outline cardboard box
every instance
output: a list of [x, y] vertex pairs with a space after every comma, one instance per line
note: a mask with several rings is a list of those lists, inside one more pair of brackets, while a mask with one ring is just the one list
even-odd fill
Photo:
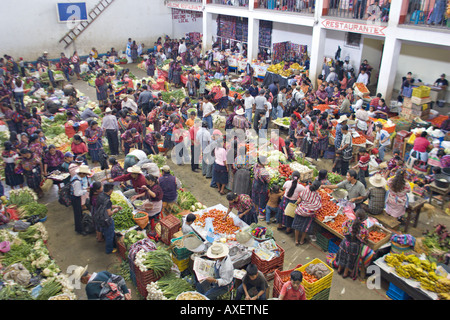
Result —
[[403, 108], [411, 108], [412, 106], [412, 102], [411, 98], [405, 97], [403, 101], [402, 109]]
[[431, 97], [426, 97], [422, 98], [416, 97], [412, 96], [414, 97], [411, 97], [411, 102], [414, 104], [419, 105], [429, 103], [431, 102]]

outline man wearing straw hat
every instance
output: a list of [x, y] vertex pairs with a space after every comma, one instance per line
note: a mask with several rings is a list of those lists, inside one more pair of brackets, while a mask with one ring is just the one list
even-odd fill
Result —
[[133, 200], [133, 197], [144, 192], [142, 187], [146, 184], [146, 180], [141, 168], [135, 165], [136, 166], [129, 167], [126, 174], [120, 176], [113, 179], [109, 179], [108, 182], [122, 182], [131, 181], [133, 187], [134, 188], [124, 192], [124, 196]]
[[229, 249], [227, 245], [223, 243], [215, 242], [208, 249], [206, 255], [209, 259], [215, 260], [214, 267], [214, 277], [208, 277], [200, 283], [196, 277], [196, 288], [199, 293], [203, 294], [211, 300], [216, 300], [220, 296], [228, 292], [232, 286], [234, 274], [234, 267], [229, 254]]
[[72, 204], [74, 216], [75, 230], [78, 234], [85, 235], [87, 233], [83, 230], [82, 223], [82, 197], [85, 197], [88, 193], [87, 189], [83, 187], [82, 180], [93, 173], [91, 171], [87, 165], [80, 165], [76, 170], [76, 174], [71, 178], [72, 188]]
[[112, 300], [111, 297], [106, 299], [101, 296], [102, 290], [105, 287], [104, 284], [112, 281], [118, 285], [117, 289], [123, 294], [123, 299], [122, 299], [121, 295], [113, 300], [127, 300], [131, 300], [131, 293], [127, 287], [125, 282], [121, 276], [115, 275], [107, 271], [105, 271], [90, 273], [88, 270], [88, 266], [83, 267], [79, 265], [74, 271], [71, 278], [86, 285], [85, 289], [87, 296], [88, 300]]
[[369, 181], [372, 186], [368, 191], [366, 197], [368, 200], [368, 205], [365, 204], [361, 207], [368, 212], [373, 215], [377, 215], [382, 213], [385, 207], [386, 185], [387, 183], [385, 178], [380, 174], [378, 173], [373, 176], [369, 178]]

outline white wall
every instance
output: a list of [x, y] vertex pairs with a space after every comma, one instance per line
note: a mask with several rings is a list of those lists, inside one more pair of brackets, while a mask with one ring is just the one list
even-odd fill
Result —
[[[450, 49], [438, 46], [414, 44], [410, 43], [403, 43], [400, 54], [394, 89], [399, 90], [401, 86], [402, 78], [404, 76], [410, 71], [415, 79], [420, 79], [425, 83], [433, 84], [435, 80], [439, 78], [442, 73], [447, 74], [446, 79], [450, 80]], [[449, 89], [447, 89], [447, 102], [450, 102], [450, 96]]]
[[377, 84], [380, 69], [381, 59], [383, 51], [384, 38], [378, 38], [376, 39], [372, 38], [364, 37], [362, 40], [363, 44], [362, 49], [361, 61], [367, 59], [369, 65], [373, 67], [371, 74], [370, 84], [373, 85]]
[[308, 54], [311, 54], [312, 36], [313, 29], [309, 27], [303, 26], [293, 25], [275, 22], [273, 22], [272, 33], [272, 44], [277, 43], [289, 41], [295, 44], [303, 45], [307, 45]]
[[[165, 7], [163, 1], [155, 0], [148, 1], [132, 0], [123, 1], [119, 0], [115, 1], [80, 35], [75, 44], [70, 46], [66, 49], [59, 41], [69, 29], [65, 23], [61, 24], [57, 22], [56, 0], [21, 0], [20, 4], [16, 1], [2, 1], [2, 14], [8, 13], [6, 17], [0, 19], [0, 39], [2, 39], [2, 54], [8, 54], [14, 57], [22, 57], [26, 60], [36, 60], [46, 49], [49, 53], [49, 58], [58, 58], [61, 51], [71, 55], [76, 47], [80, 55], [86, 55], [93, 46], [101, 53], [107, 52], [112, 46], [119, 50], [124, 50], [127, 39], [131, 37], [139, 43], [144, 43], [147, 47], [151, 47], [158, 37], [167, 34], [172, 34], [171, 12], [169, 8]], [[97, 4], [99, 0], [85, 0], [88, 12]]]
[[191, 19], [190, 18], [188, 22], [180, 22], [177, 20], [172, 20], [172, 38], [180, 38], [184, 37], [186, 33], [193, 32], [198, 32], [202, 33], [203, 31], [203, 19], [201, 18], [196, 18], [195, 21]]
[[326, 39], [324, 53], [324, 57], [329, 57], [334, 59], [337, 50], [339, 45], [341, 49], [340, 58], [342, 61], [348, 55], [350, 58], [350, 63], [356, 71], [358, 69], [361, 62], [362, 51], [363, 43], [363, 37], [361, 40], [360, 47], [358, 48], [349, 47], [345, 46], [345, 32], [343, 32], [332, 30], [327, 30], [326, 35]]

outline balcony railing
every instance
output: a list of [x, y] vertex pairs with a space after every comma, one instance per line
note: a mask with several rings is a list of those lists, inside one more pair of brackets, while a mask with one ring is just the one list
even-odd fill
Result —
[[229, 5], [229, 6], [240, 7], [248, 7], [249, 5], [249, 0], [212, 0], [212, 4]]
[[276, 10], [288, 12], [312, 14], [314, 14], [315, 0], [260, 0], [255, 3], [255, 8], [263, 9]]
[[[438, 28], [450, 28], [449, 16], [447, 14], [450, 10], [450, 3], [447, 5], [447, 0], [404, 0], [401, 14], [400, 23], [408, 25], [428, 26]], [[449, 9], [446, 9], [448, 5]]]
[[390, 1], [388, 0], [348, 0], [324, 0], [323, 9], [323, 15], [341, 18], [363, 20], [374, 22], [387, 22], [389, 18]]

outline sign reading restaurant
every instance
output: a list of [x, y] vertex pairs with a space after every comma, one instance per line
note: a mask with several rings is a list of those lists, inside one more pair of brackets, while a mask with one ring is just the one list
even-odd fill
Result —
[[187, 3], [170, 1], [170, 2], [167, 3], [167, 7], [169, 7], [175, 9], [185, 10], [198, 11], [202, 11], [203, 8], [202, 3]]
[[332, 20], [325, 20], [321, 23], [325, 28], [349, 32], [358, 33], [368, 34], [372, 35], [385, 36], [384, 32], [385, 26], [374, 25], [370, 24], [365, 24], [349, 22]]

